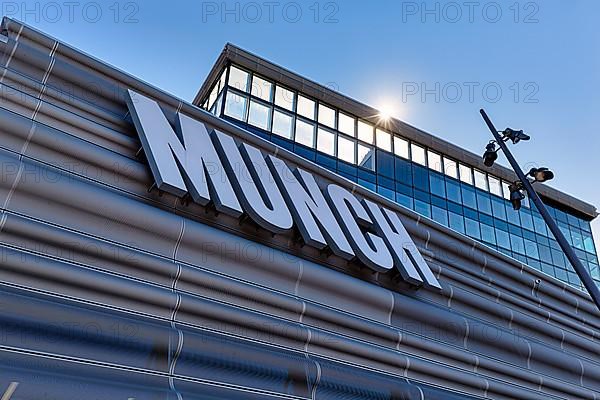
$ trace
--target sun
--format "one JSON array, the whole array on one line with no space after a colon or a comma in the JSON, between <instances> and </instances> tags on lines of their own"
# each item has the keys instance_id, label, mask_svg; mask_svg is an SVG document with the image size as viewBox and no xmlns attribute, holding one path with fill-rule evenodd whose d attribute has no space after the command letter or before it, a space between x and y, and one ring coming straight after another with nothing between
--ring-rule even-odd
<instances>
[{"instance_id":1,"label":"sun","mask_svg":"<svg viewBox=\"0 0 600 400\"><path fill-rule=\"evenodd\" d=\"M386 100L380 102L377 108L378 110L378 117L380 121L384 123L388 122L398 113L398 109L393 101Z\"/></svg>"}]
</instances>

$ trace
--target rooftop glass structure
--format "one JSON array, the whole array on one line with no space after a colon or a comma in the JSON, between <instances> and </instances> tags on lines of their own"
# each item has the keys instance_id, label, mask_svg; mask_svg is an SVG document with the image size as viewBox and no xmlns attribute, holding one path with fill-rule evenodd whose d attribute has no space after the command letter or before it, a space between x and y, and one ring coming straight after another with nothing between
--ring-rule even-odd
<instances>
[{"instance_id":1,"label":"rooftop glass structure","mask_svg":"<svg viewBox=\"0 0 600 400\"><path fill-rule=\"evenodd\" d=\"M526 201L520 211L514 211L509 200L508 184L517 177L504 167L485 168L479 157L400 121L379 121L375 110L279 67L231 45L227 45L195 100L195 104L225 119L417 212L571 285L582 288L581 282L548 229L537 209ZM600 272L590 222L598 214L593 206L546 186L538 186L541 197L580 259L600 287Z\"/></svg>"}]
</instances>

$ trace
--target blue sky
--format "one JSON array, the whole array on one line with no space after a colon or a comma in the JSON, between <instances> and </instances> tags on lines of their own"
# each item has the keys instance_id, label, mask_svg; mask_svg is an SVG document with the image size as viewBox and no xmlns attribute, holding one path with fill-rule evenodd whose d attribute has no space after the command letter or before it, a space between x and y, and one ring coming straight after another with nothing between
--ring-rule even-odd
<instances>
[{"instance_id":1,"label":"blue sky","mask_svg":"<svg viewBox=\"0 0 600 400\"><path fill-rule=\"evenodd\" d=\"M2 14L19 19L190 102L226 42L230 42L372 106L392 105L394 115L416 126L470 150L480 153L489 139L489 134L478 112L481 107L486 109L499 129L509 126L525 130L533 139L513 149L522 166L541 165L552 167L556 174L553 186L600 207L600 184L591 174L600 169L600 139L597 121L600 108L600 31L597 26L600 4L597 0L489 1L286 1L116 1L84 2L1 2ZM593 224L596 238L600 238L600 225L598 221Z\"/></svg>"}]
</instances>

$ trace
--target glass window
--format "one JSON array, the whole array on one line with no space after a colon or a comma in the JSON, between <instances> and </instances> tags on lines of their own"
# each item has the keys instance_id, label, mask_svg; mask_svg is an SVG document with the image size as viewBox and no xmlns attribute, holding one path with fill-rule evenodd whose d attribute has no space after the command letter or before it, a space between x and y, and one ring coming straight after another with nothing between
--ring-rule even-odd
<instances>
[{"instance_id":1,"label":"glass window","mask_svg":"<svg viewBox=\"0 0 600 400\"><path fill-rule=\"evenodd\" d=\"M486 177L484 173L478 170L474 170L474 176L475 186L480 189L487 191L488 190Z\"/></svg>"},{"instance_id":2,"label":"glass window","mask_svg":"<svg viewBox=\"0 0 600 400\"><path fill-rule=\"evenodd\" d=\"M397 155L406 159L409 159L409 142L406 140L400 137L396 136L394 136L394 153Z\"/></svg>"},{"instance_id":3,"label":"glass window","mask_svg":"<svg viewBox=\"0 0 600 400\"><path fill-rule=\"evenodd\" d=\"M524 240L523 238L519 236L514 234L510 234L510 238L512 249L515 252L519 254L525 254L525 249Z\"/></svg>"},{"instance_id":4,"label":"glass window","mask_svg":"<svg viewBox=\"0 0 600 400\"><path fill-rule=\"evenodd\" d=\"M483 224L480 225L481 230L481 234L482 240L486 242L491 244L496 245L495 231L494 228L486 224L481 223Z\"/></svg>"},{"instance_id":5,"label":"glass window","mask_svg":"<svg viewBox=\"0 0 600 400\"><path fill-rule=\"evenodd\" d=\"M465 233L465 225L463 216L452 212L449 212L449 227L454 230L460 233Z\"/></svg>"},{"instance_id":6,"label":"glass window","mask_svg":"<svg viewBox=\"0 0 600 400\"><path fill-rule=\"evenodd\" d=\"M358 165L362 167L370 170L374 170L375 164L375 153L373 148L369 146L366 146L358 142L358 156L357 161L358 159Z\"/></svg>"},{"instance_id":7,"label":"glass window","mask_svg":"<svg viewBox=\"0 0 600 400\"><path fill-rule=\"evenodd\" d=\"M378 128L376 130L376 143L377 147L386 151L391 152L392 150L392 144L391 137L390 133L387 132Z\"/></svg>"},{"instance_id":8,"label":"glass window","mask_svg":"<svg viewBox=\"0 0 600 400\"><path fill-rule=\"evenodd\" d=\"M432 219L439 223L443 225L448 226L448 213L446 210L436 206L432 206Z\"/></svg>"},{"instance_id":9,"label":"glass window","mask_svg":"<svg viewBox=\"0 0 600 400\"><path fill-rule=\"evenodd\" d=\"M417 165L413 165L413 170L412 168L413 176L413 183L414 187L425 192L430 192L429 183L429 174L427 169L423 167Z\"/></svg>"},{"instance_id":10,"label":"glass window","mask_svg":"<svg viewBox=\"0 0 600 400\"><path fill-rule=\"evenodd\" d=\"M295 141L306 146L314 148L315 146L314 140L315 132L315 128L313 124L297 119L296 122Z\"/></svg>"},{"instance_id":11,"label":"glass window","mask_svg":"<svg viewBox=\"0 0 600 400\"><path fill-rule=\"evenodd\" d=\"M508 233L504 231L497 228L495 230L497 241L498 246L502 247L506 249L510 249L511 247L510 241L510 237Z\"/></svg>"},{"instance_id":12,"label":"glass window","mask_svg":"<svg viewBox=\"0 0 600 400\"><path fill-rule=\"evenodd\" d=\"M545 222L539 215L533 215L534 225L535 232L543 235L547 236L548 234Z\"/></svg>"},{"instance_id":13,"label":"glass window","mask_svg":"<svg viewBox=\"0 0 600 400\"><path fill-rule=\"evenodd\" d=\"M264 79L254 75L252 81L251 94L264 100L270 102L272 101L272 97L273 85L272 83Z\"/></svg>"},{"instance_id":14,"label":"glass window","mask_svg":"<svg viewBox=\"0 0 600 400\"><path fill-rule=\"evenodd\" d=\"M374 136L373 132L374 130L373 126L367 123L360 120L359 120L357 125L358 129L358 138L363 141L372 144L373 142Z\"/></svg>"},{"instance_id":15,"label":"glass window","mask_svg":"<svg viewBox=\"0 0 600 400\"><path fill-rule=\"evenodd\" d=\"M595 249L594 242L592 236L586 233L585 232L583 242L584 240L584 246L586 251L593 254L596 254Z\"/></svg>"},{"instance_id":16,"label":"glass window","mask_svg":"<svg viewBox=\"0 0 600 400\"><path fill-rule=\"evenodd\" d=\"M457 182L446 179L446 186L447 196L448 200L450 200L459 204L461 204L462 200L460 184Z\"/></svg>"},{"instance_id":17,"label":"glass window","mask_svg":"<svg viewBox=\"0 0 600 400\"><path fill-rule=\"evenodd\" d=\"M295 93L278 85L277 84L275 94L275 104L280 107L284 108L290 111L293 111Z\"/></svg>"},{"instance_id":18,"label":"glass window","mask_svg":"<svg viewBox=\"0 0 600 400\"><path fill-rule=\"evenodd\" d=\"M315 119L315 102L308 98L298 94L297 109L297 113L300 115L313 120Z\"/></svg>"},{"instance_id":19,"label":"glass window","mask_svg":"<svg viewBox=\"0 0 600 400\"><path fill-rule=\"evenodd\" d=\"M329 155L335 156L335 135L333 132L320 128L319 127L317 134L317 150L318 150Z\"/></svg>"},{"instance_id":20,"label":"glass window","mask_svg":"<svg viewBox=\"0 0 600 400\"><path fill-rule=\"evenodd\" d=\"M273 115L272 132L287 139L292 139L292 116L288 114L275 110Z\"/></svg>"},{"instance_id":21,"label":"glass window","mask_svg":"<svg viewBox=\"0 0 600 400\"><path fill-rule=\"evenodd\" d=\"M238 95L232 92L229 92L226 97L225 112L226 115L239 120L244 121L246 116L247 97Z\"/></svg>"},{"instance_id":22,"label":"glass window","mask_svg":"<svg viewBox=\"0 0 600 400\"><path fill-rule=\"evenodd\" d=\"M253 100L251 100L250 103L248 119L248 123L264 130L269 130L269 127L271 111L270 107Z\"/></svg>"},{"instance_id":23,"label":"glass window","mask_svg":"<svg viewBox=\"0 0 600 400\"><path fill-rule=\"evenodd\" d=\"M473 184L473 177L471 168L463 164L459 164L459 169L460 179L461 181L471 185Z\"/></svg>"},{"instance_id":24,"label":"glass window","mask_svg":"<svg viewBox=\"0 0 600 400\"><path fill-rule=\"evenodd\" d=\"M443 157L444 172L446 175L456 179L458 179L458 167L456 161Z\"/></svg>"},{"instance_id":25,"label":"glass window","mask_svg":"<svg viewBox=\"0 0 600 400\"><path fill-rule=\"evenodd\" d=\"M524 239L525 247L525 254L529 257L537 259L539 259L539 255L537 243L534 243L536 242L530 240Z\"/></svg>"},{"instance_id":26,"label":"glass window","mask_svg":"<svg viewBox=\"0 0 600 400\"><path fill-rule=\"evenodd\" d=\"M502 188L503 196L506 200L510 200L510 194L509 183L502 181Z\"/></svg>"},{"instance_id":27,"label":"glass window","mask_svg":"<svg viewBox=\"0 0 600 400\"><path fill-rule=\"evenodd\" d=\"M519 214L519 212L513 209L513 207L509 204L505 204L507 203L503 200L506 212L508 222L518 226L522 225L521 224Z\"/></svg>"},{"instance_id":28,"label":"glass window","mask_svg":"<svg viewBox=\"0 0 600 400\"><path fill-rule=\"evenodd\" d=\"M394 157L395 171L395 179L405 185L412 186L413 182L412 163L399 157Z\"/></svg>"},{"instance_id":29,"label":"glass window","mask_svg":"<svg viewBox=\"0 0 600 400\"><path fill-rule=\"evenodd\" d=\"M428 160L428 164L429 168L434 170L438 172L442 172L442 168L441 157L440 155L428 149L427 154Z\"/></svg>"},{"instance_id":30,"label":"glass window","mask_svg":"<svg viewBox=\"0 0 600 400\"><path fill-rule=\"evenodd\" d=\"M217 97L218 93L218 85L215 85L209 96L208 101L208 105L211 106L213 105Z\"/></svg>"},{"instance_id":31,"label":"glass window","mask_svg":"<svg viewBox=\"0 0 600 400\"><path fill-rule=\"evenodd\" d=\"M463 184L462 186L461 184L461 191L463 202L464 205L473 209L477 209L476 197L474 189L471 188Z\"/></svg>"},{"instance_id":32,"label":"glass window","mask_svg":"<svg viewBox=\"0 0 600 400\"><path fill-rule=\"evenodd\" d=\"M411 143L411 151L412 161L422 165L426 165L425 150L424 148L420 146L413 143Z\"/></svg>"},{"instance_id":33,"label":"glass window","mask_svg":"<svg viewBox=\"0 0 600 400\"><path fill-rule=\"evenodd\" d=\"M497 197L491 197L493 212L494 217L495 217L503 221L507 219L506 211L503 199L495 198Z\"/></svg>"},{"instance_id":34,"label":"glass window","mask_svg":"<svg viewBox=\"0 0 600 400\"><path fill-rule=\"evenodd\" d=\"M444 176L439 174L431 172L429 177L430 181L430 187L431 193L443 198L447 197L446 196Z\"/></svg>"},{"instance_id":35,"label":"glass window","mask_svg":"<svg viewBox=\"0 0 600 400\"><path fill-rule=\"evenodd\" d=\"M354 117L352 117L343 113L339 112L338 115L338 129L339 131L348 135L354 137L356 136L355 127L355 121Z\"/></svg>"},{"instance_id":36,"label":"glass window","mask_svg":"<svg viewBox=\"0 0 600 400\"><path fill-rule=\"evenodd\" d=\"M352 164L356 164L356 141L346 138L342 135L338 135L338 158L342 160Z\"/></svg>"},{"instance_id":37,"label":"glass window","mask_svg":"<svg viewBox=\"0 0 600 400\"><path fill-rule=\"evenodd\" d=\"M249 73L238 68L232 65L229 72L229 77L228 81L228 85L242 91L247 92L248 90Z\"/></svg>"},{"instance_id":38,"label":"glass window","mask_svg":"<svg viewBox=\"0 0 600 400\"><path fill-rule=\"evenodd\" d=\"M573 246L579 249L584 249L583 238L582 234L574 229L572 227L571 231L571 235L573 243Z\"/></svg>"},{"instance_id":39,"label":"glass window","mask_svg":"<svg viewBox=\"0 0 600 400\"><path fill-rule=\"evenodd\" d=\"M479 211L489 215L493 214L492 213L491 201L489 195L486 194L481 192L477 192L477 203L478 207L477 208Z\"/></svg>"},{"instance_id":40,"label":"glass window","mask_svg":"<svg viewBox=\"0 0 600 400\"><path fill-rule=\"evenodd\" d=\"M419 214L427 217L431 217L431 211L430 204L420 200L416 199L415 199L414 203L415 211Z\"/></svg>"},{"instance_id":41,"label":"glass window","mask_svg":"<svg viewBox=\"0 0 600 400\"><path fill-rule=\"evenodd\" d=\"M502 197L502 190L500 180L490 175L488 175L489 189L491 194Z\"/></svg>"},{"instance_id":42,"label":"glass window","mask_svg":"<svg viewBox=\"0 0 600 400\"><path fill-rule=\"evenodd\" d=\"M527 210L525 210L521 209L518 213L519 213L521 221L521 225L525 228L531 231L534 231L534 225L531 213ZM507 209L508 208L512 209L512 205L507 205Z\"/></svg>"},{"instance_id":43,"label":"glass window","mask_svg":"<svg viewBox=\"0 0 600 400\"><path fill-rule=\"evenodd\" d=\"M481 238L480 226L478 222L474 220L469 218L465 218L465 226L466 234L471 237L478 239L482 239Z\"/></svg>"},{"instance_id":44,"label":"glass window","mask_svg":"<svg viewBox=\"0 0 600 400\"><path fill-rule=\"evenodd\" d=\"M323 124L332 128L335 128L335 124L336 114L335 110L329 107L319 103L318 110L318 119L319 123Z\"/></svg>"}]
</instances>

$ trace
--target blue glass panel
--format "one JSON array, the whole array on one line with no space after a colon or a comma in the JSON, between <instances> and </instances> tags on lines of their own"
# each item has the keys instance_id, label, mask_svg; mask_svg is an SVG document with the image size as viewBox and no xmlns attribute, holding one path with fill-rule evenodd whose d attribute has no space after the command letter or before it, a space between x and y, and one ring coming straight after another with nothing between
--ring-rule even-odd
<instances>
[{"instance_id":1,"label":"blue glass panel","mask_svg":"<svg viewBox=\"0 0 600 400\"><path fill-rule=\"evenodd\" d=\"M342 161L338 160L338 171L342 172L348 175L355 176L357 176L357 167Z\"/></svg>"},{"instance_id":2,"label":"blue glass panel","mask_svg":"<svg viewBox=\"0 0 600 400\"><path fill-rule=\"evenodd\" d=\"M544 262L549 263L553 263L552 259L551 250L549 247L542 245L538 244L539 256L540 259Z\"/></svg>"},{"instance_id":3,"label":"blue glass panel","mask_svg":"<svg viewBox=\"0 0 600 400\"><path fill-rule=\"evenodd\" d=\"M346 172L338 170L338 174L350 180L351 181L356 183L357 181L357 180L356 176L349 174L346 173Z\"/></svg>"},{"instance_id":4,"label":"blue glass panel","mask_svg":"<svg viewBox=\"0 0 600 400\"><path fill-rule=\"evenodd\" d=\"M395 193L393 190L380 186L377 187L377 192L387 198L393 201L395 201Z\"/></svg>"},{"instance_id":5,"label":"blue glass panel","mask_svg":"<svg viewBox=\"0 0 600 400\"><path fill-rule=\"evenodd\" d=\"M413 195L413 191L412 187L408 186L405 185L397 182L396 185L396 191L412 197Z\"/></svg>"},{"instance_id":6,"label":"blue glass panel","mask_svg":"<svg viewBox=\"0 0 600 400\"><path fill-rule=\"evenodd\" d=\"M360 185L375 192L377 187L376 184L369 181L364 180L360 178L357 179L359 185Z\"/></svg>"},{"instance_id":7,"label":"blue glass panel","mask_svg":"<svg viewBox=\"0 0 600 400\"><path fill-rule=\"evenodd\" d=\"M542 263L542 271L553 277L555 276L555 271L554 273L555 268L551 265L546 263Z\"/></svg>"},{"instance_id":8,"label":"blue glass panel","mask_svg":"<svg viewBox=\"0 0 600 400\"><path fill-rule=\"evenodd\" d=\"M445 209L447 208L447 203L445 199L432 195L431 198L431 204L439 207Z\"/></svg>"},{"instance_id":9,"label":"blue glass panel","mask_svg":"<svg viewBox=\"0 0 600 400\"><path fill-rule=\"evenodd\" d=\"M329 156L319 152L317 152L316 159L316 163L330 170L335 171L337 168L337 162L336 158Z\"/></svg>"},{"instance_id":10,"label":"blue glass panel","mask_svg":"<svg viewBox=\"0 0 600 400\"><path fill-rule=\"evenodd\" d=\"M413 181L414 187L425 192L429 192L429 175L427 169L421 166L413 165Z\"/></svg>"},{"instance_id":11,"label":"blue glass panel","mask_svg":"<svg viewBox=\"0 0 600 400\"><path fill-rule=\"evenodd\" d=\"M494 226L501 229L505 231L508 231L508 224L504 221L496 219L494 219Z\"/></svg>"},{"instance_id":12,"label":"blue glass panel","mask_svg":"<svg viewBox=\"0 0 600 400\"><path fill-rule=\"evenodd\" d=\"M271 141L276 144L288 150L293 151L294 146L293 142L287 140L283 138L279 137L275 135L272 135Z\"/></svg>"},{"instance_id":13,"label":"blue glass panel","mask_svg":"<svg viewBox=\"0 0 600 400\"><path fill-rule=\"evenodd\" d=\"M475 220L469 218L465 218L465 226L466 234L471 237L478 239L481 239L481 234L480 227L479 223Z\"/></svg>"},{"instance_id":14,"label":"blue glass panel","mask_svg":"<svg viewBox=\"0 0 600 400\"><path fill-rule=\"evenodd\" d=\"M560 222L568 223L567 214L561 210L555 209L556 219Z\"/></svg>"},{"instance_id":15,"label":"blue glass panel","mask_svg":"<svg viewBox=\"0 0 600 400\"><path fill-rule=\"evenodd\" d=\"M313 150L304 146L298 144L294 146L294 152L300 156L312 161L315 161L316 152Z\"/></svg>"},{"instance_id":16,"label":"blue glass panel","mask_svg":"<svg viewBox=\"0 0 600 400\"><path fill-rule=\"evenodd\" d=\"M491 215L492 215L492 209L490 197L489 195L481 191L477 190L477 209L481 212Z\"/></svg>"},{"instance_id":17,"label":"blue glass panel","mask_svg":"<svg viewBox=\"0 0 600 400\"><path fill-rule=\"evenodd\" d=\"M534 231L534 225L533 218L529 210L522 209L519 213L519 215L521 219L521 223L522 227L531 231Z\"/></svg>"},{"instance_id":18,"label":"blue glass panel","mask_svg":"<svg viewBox=\"0 0 600 400\"><path fill-rule=\"evenodd\" d=\"M463 207L458 204L451 202L447 202L447 206L448 210L461 215L463 214Z\"/></svg>"},{"instance_id":19,"label":"blue glass panel","mask_svg":"<svg viewBox=\"0 0 600 400\"><path fill-rule=\"evenodd\" d=\"M507 217L507 221L515 225L521 225L520 217L519 214L520 212L513 209L512 205L510 205L510 203L506 204L505 202L505 208Z\"/></svg>"},{"instance_id":20,"label":"blue glass panel","mask_svg":"<svg viewBox=\"0 0 600 400\"><path fill-rule=\"evenodd\" d=\"M525 246L523 238L519 236L514 234L510 234L510 237L511 247L513 251L519 254L525 254Z\"/></svg>"},{"instance_id":21,"label":"blue glass panel","mask_svg":"<svg viewBox=\"0 0 600 400\"><path fill-rule=\"evenodd\" d=\"M472 188L464 184L461 185L461 190L463 202L463 206L464 205L473 209L477 209L477 203L476 199L475 190Z\"/></svg>"},{"instance_id":22,"label":"blue glass panel","mask_svg":"<svg viewBox=\"0 0 600 400\"><path fill-rule=\"evenodd\" d=\"M403 159L399 157L395 157L395 176L396 180L404 184L411 186L413 185L412 171L412 167L411 162Z\"/></svg>"},{"instance_id":23,"label":"blue glass panel","mask_svg":"<svg viewBox=\"0 0 600 400\"><path fill-rule=\"evenodd\" d=\"M563 252L559 250L553 249L551 249L552 257L552 261L555 266L566 267L566 265Z\"/></svg>"},{"instance_id":24,"label":"blue glass panel","mask_svg":"<svg viewBox=\"0 0 600 400\"><path fill-rule=\"evenodd\" d=\"M448 200L453 201L460 204L462 201L461 191L460 184L456 181L450 178L446 177L446 188L447 196Z\"/></svg>"},{"instance_id":25,"label":"blue glass panel","mask_svg":"<svg viewBox=\"0 0 600 400\"><path fill-rule=\"evenodd\" d=\"M428 193L417 190L414 191L415 198L425 202L430 203L430 197L431 197Z\"/></svg>"},{"instance_id":26,"label":"blue glass panel","mask_svg":"<svg viewBox=\"0 0 600 400\"><path fill-rule=\"evenodd\" d=\"M556 278L563 280L563 281L567 281L567 272L563 269L559 268L555 268L554 270Z\"/></svg>"},{"instance_id":27,"label":"blue glass panel","mask_svg":"<svg viewBox=\"0 0 600 400\"><path fill-rule=\"evenodd\" d=\"M376 172L379 174L389 178L394 179L394 156L387 152L377 149L376 152Z\"/></svg>"},{"instance_id":28,"label":"blue glass panel","mask_svg":"<svg viewBox=\"0 0 600 400\"><path fill-rule=\"evenodd\" d=\"M413 196L408 196L404 194L397 192L396 193L396 201L400 204L410 209L414 209L414 201L412 197Z\"/></svg>"},{"instance_id":29,"label":"blue glass panel","mask_svg":"<svg viewBox=\"0 0 600 400\"><path fill-rule=\"evenodd\" d=\"M450 228L461 233L465 233L465 225L463 216L452 212L448 213L449 220L449 224Z\"/></svg>"},{"instance_id":30,"label":"blue glass panel","mask_svg":"<svg viewBox=\"0 0 600 400\"><path fill-rule=\"evenodd\" d=\"M431 217L431 211L430 204L417 199L415 199L414 204L414 208L416 212L422 215L429 217Z\"/></svg>"},{"instance_id":31,"label":"blue glass panel","mask_svg":"<svg viewBox=\"0 0 600 400\"><path fill-rule=\"evenodd\" d=\"M522 235L524 238L532 241L536 241L536 234L527 230L522 229L521 231Z\"/></svg>"},{"instance_id":32,"label":"blue glass panel","mask_svg":"<svg viewBox=\"0 0 600 400\"><path fill-rule=\"evenodd\" d=\"M493 217L490 216L482 213L478 213L478 217L479 221L489 225L494 225L494 222Z\"/></svg>"},{"instance_id":33,"label":"blue glass panel","mask_svg":"<svg viewBox=\"0 0 600 400\"><path fill-rule=\"evenodd\" d=\"M363 180L374 183L376 182L376 176L374 173L367 170L363 168L358 168L358 177L362 179Z\"/></svg>"},{"instance_id":34,"label":"blue glass panel","mask_svg":"<svg viewBox=\"0 0 600 400\"><path fill-rule=\"evenodd\" d=\"M495 230L497 241L498 246L503 247L501 248L509 249L511 248L510 239L508 232L506 232L500 229L496 228Z\"/></svg>"},{"instance_id":35,"label":"blue glass panel","mask_svg":"<svg viewBox=\"0 0 600 400\"><path fill-rule=\"evenodd\" d=\"M519 236L523 236L523 234L522 229L517 226L510 224L508 224L508 229L509 233L518 235Z\"/></svg>"},{"instance_id":36,"label":"blue glass panel","mask_svg":"<svg viewBox=\"0 0 600 400\"><path fill-rule=\"evenodd\" d=\"M445 181L443 176L435 172L431 172L429 176L430 186L431 193L440 197L446 198Z\"/></svg>"},{"instance_id":37,"label":"blue glass panel","mask_svg":"<svg viewBox=\"0 0 600 400\"><path fill-rule=\"evenodd\" d=\"M392 179L381 176L379 177L378 178L378 182L379 186L382 186L387 188L391 190L395 190L395 183Z\"/></svg>"},{"instance_id":38,"label":"blue glass panel","mask_svg":"<svg viewBox=\"0 0 600 400\"><path fill-rule=\"evenodd\" d=\"M478 213L475 211L469 208L466 208L466 206L463 210L465 216L474 220L479 220Z\"/></svg>"},{"instance_id":39,"label":"blue glass panel","mask_svg":"<svg viewBox=\"0 0 600 400\"><path fill-rule=\"evenodd\" d=\"M545 236L539 235L540 234L536 234L536 241L539 243L549 247L550 245L549 239Z\"/></svg>"},{"instance_id":40,"label":"blue glass panel","mask_svg":"<svg viewBox=\"0 0 600 400\"><path fill-rule=\"evenodd\" d=\"M446 210L436 206L432 206L432 219L438 222L443 225L448 226L448 214Z\"/></svg>"},{"instance_id":41,"label":"blue glass panel","mask_svg":"<svg viewBox=\"0 0 600 400\"><path fill-rule=\"evenodd\" d=\"M506 211L504 203L504 200L495 196L491 196L493 215L497 218L505 221L507 220Z\"/></svg>"},{"instance_id":42,"label":"blue glass panel","mask_svg":"<svg viewBox=\"0 0 600 400\"><path fill-rule=\"evenodd\" d=\"M542 216L533 215L534 226L535 232L543 235L548 236L548 231L547 233L546 225L544 221L541 217Z\"/></svg>"}]
</instances>

